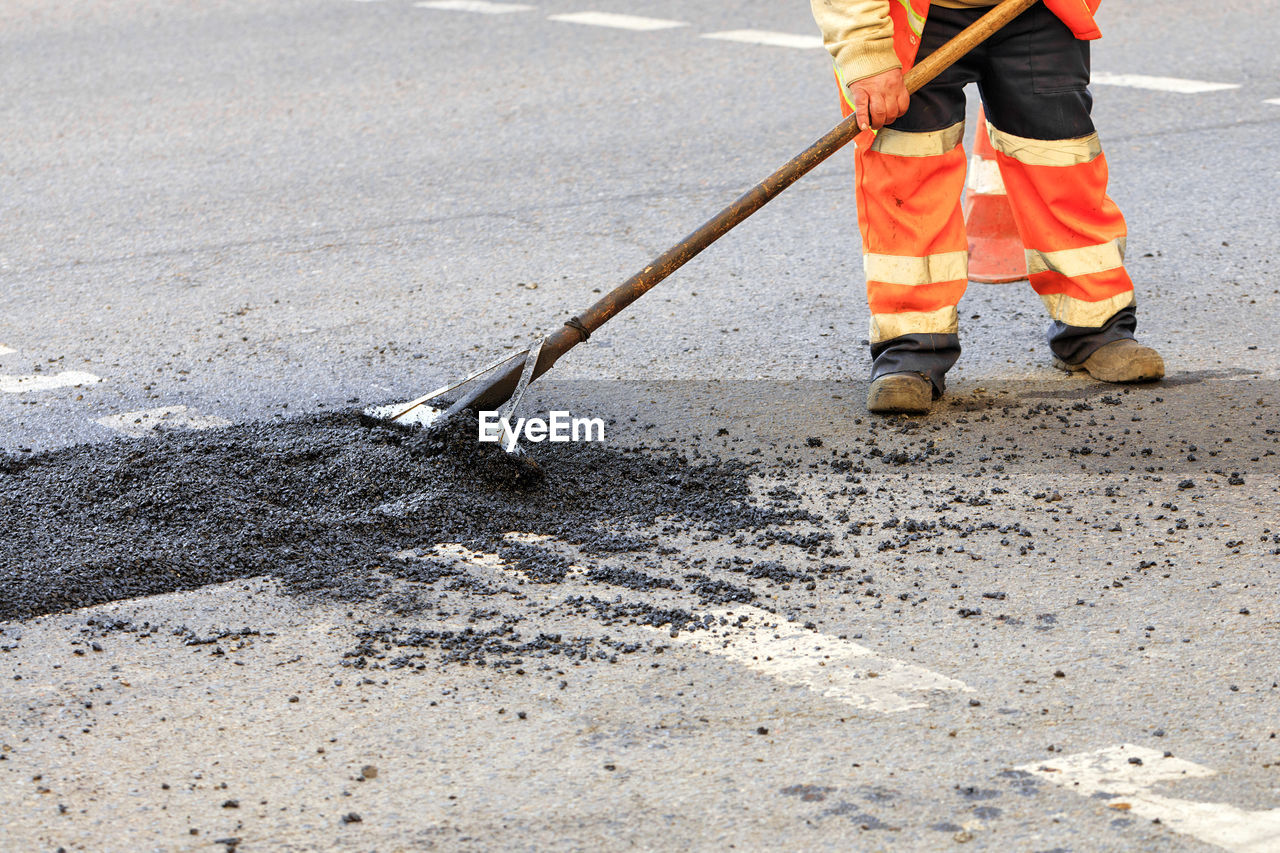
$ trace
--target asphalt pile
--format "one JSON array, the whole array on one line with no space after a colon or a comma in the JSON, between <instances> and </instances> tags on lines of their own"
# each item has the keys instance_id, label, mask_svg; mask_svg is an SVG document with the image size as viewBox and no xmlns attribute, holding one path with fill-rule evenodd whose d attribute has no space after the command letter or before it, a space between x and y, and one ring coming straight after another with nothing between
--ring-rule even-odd
<instances>
[{"instance_id":1,"label":"asphalt pile","mask_svg":"<svg viewBox=\"0 0 1280 853\"><path fill-rule=\"evenodd\" d=\"M564 558L537 548L520 549L502 537L510 531L549 535L593 555L652 548L646 526L681 524L723 534L769 526L785 515L750 503L745 465L704 460L694 463L675 454L625 451L591 443L542 445L536 464L510 456L494 445L477 443L475 420L460 419L432 432L372 420L352 411L66 448L22 458L0 453L0 577L0 620L20 620L95 604L263 575L277 577L294 593L324 593L359 599L381 594L388 571L426 583L449 573L449 567L393 560L391 553L446 542L512 557L519 570L536 582L555 582L565 572ZM621 585L644 586L644 577L627 576Z\"/></svg>"}]
</instances>

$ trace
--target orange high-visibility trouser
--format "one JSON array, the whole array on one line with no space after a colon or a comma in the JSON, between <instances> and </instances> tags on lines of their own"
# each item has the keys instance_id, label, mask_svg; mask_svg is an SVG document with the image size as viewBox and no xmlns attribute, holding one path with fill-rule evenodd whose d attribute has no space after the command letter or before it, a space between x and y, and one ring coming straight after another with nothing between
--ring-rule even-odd
<instances>
[{"instance_id":1,"label":"orange high-visibility trouser","mask_svg":"<svg viewBox=\"0 0 1280 853\"><path fill-rule=\"evenodd\" d=\"M1133 285L1123 265L1126 231L1124 218L1107 193L1107 165L1090 117L1088 46L1042 5L1037 5L914 95L908 113L877 133L866 132L857 137L856 194L870 312L873 377L903 370L927 374L941 392L945 373L960 354L957 304L968 286L968 246L960 203L967 163L963 147L966 83L977 83L987 112L989 136L1025 250L1031 285L1044 301L1052 321L1047 338L1056 357L1076 365L1105 343L1132 336L1136 323ZM984 11L932 6L919 46L922 58ZM841 104L847 116L853 109L846 97Z\"/></svg>"},{"instance_id":2,"label":"orange high-visibility trouser","mask_svg":"<svg viewBox=\"0 0 1280 853\"><path fill-rule=\"evenodd\" d=\"M966 290L968 251L960 200L966 173L966 158L961 142L963 122L933 133L907 133L884 128L866 147L858 147L856 183L873 344L908 334L954 334L958 332L957 304ZM1071 327L1100 327L1118 311L1134 304L1133 285L1123 265L1126 230L1122 213L1106 193L1107 165L1096 136L1046 142L1018 137L989 126L990 138L1026 252L1031 284L1044 301L1053 320Z\"/></svg>"}]
</instances>

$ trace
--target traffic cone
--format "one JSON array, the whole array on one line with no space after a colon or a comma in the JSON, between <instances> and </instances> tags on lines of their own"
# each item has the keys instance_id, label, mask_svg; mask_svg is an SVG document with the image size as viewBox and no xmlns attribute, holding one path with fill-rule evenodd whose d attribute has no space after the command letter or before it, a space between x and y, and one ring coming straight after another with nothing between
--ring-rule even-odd
<instances>
[{"instance_id":1,"label":"traffic cone","mask_svg":"<svg viewBox=\"0 0 1280 853\"><path fill-rule=\"evenodd\" d=\"M987 131L985 116L980 113L973 154L969 164L964 210L969 250L969 280L983 283L1004 283L1026 280L1028 276L1023 245L1018 234L1011 207Z\"/></svg>"}]
</instances>

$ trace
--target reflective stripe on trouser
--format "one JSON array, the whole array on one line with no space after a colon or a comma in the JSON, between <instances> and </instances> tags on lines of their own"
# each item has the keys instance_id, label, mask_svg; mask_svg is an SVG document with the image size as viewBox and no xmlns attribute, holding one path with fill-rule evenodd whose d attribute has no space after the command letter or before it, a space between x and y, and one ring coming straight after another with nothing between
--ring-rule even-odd
<instances>
[{"instance_id":1,"label":"reflective stripe on trouser","mask_svg":"<svg viewBox=\"0 0 1280 853\"><path fill-rule=\"evenodd\" d=\"M1032 140L1004 132L989 124L988 130L1024 247L1031 285L1044 302L1055 325L1050 334L1055 344L1059 327L1102 329L1118 312L1135 306L1132 282L1124 267L1126 228L1122 214L1107 193L1107 164L1096 134L1068 140ZM1055 345L1055 353L1069 361L1088 357Z\"/></svg>"}]
</instances>

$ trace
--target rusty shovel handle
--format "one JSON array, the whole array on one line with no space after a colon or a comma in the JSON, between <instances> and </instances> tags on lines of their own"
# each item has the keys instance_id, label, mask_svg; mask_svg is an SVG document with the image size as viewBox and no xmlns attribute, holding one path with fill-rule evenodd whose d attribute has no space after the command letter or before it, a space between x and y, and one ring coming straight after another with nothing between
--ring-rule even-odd
<instances>
[{"instance_id":1,"label":"rusty shovel handle","mask_svg":"<svg viewBox=\"0 0 1280 853\"><path fill-rule=\"evenodd\" d=\"M608 321L849 142L859 133L856 115L850 115L838 125L652 262L550 335L544 341L531 377L535 379L551 368L558 359ZM1039 0L1003 0L995 8L917 64L905 75L904 84L913 94ZM519 381L524 361L514 363L461 398L447 411L446 417L467 407L480 411L495 410L511 396Z\"/></svg>"}]
</instances>

